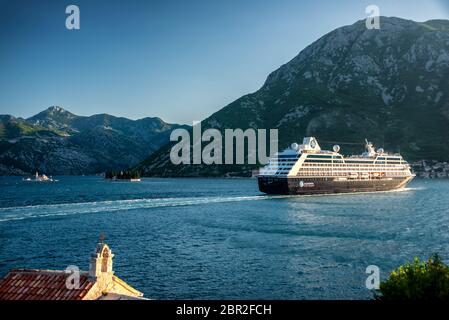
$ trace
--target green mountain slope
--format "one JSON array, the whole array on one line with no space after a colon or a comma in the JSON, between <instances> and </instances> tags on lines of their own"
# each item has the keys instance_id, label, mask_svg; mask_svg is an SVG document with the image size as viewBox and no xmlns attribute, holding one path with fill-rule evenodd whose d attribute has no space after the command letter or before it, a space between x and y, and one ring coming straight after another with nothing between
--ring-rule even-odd
<instances>
[{"instance_id":1,"label":"green mountain slope","mask_svg":"<svg viewBox=\"0 0 449 320\"><path fill-rule=\"evenodd\" d=\"M22 119L7 115L0 115L0 139L13 139L22 136L26 135L31 136L41 135L46 136L54 136L59 134L57 131L49 130L43 127L31 124Z\"/></svg>"}]
</instances>

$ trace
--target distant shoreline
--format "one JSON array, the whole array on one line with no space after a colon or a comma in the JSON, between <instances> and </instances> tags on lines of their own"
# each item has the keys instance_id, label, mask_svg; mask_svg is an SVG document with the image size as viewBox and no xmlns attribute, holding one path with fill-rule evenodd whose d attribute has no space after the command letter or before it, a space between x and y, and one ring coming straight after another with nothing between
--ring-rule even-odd
<instances>
[{"instance_id":1,"label":"distant shoreline","mask_svg":"<svg viewBox=\"0 0 449 320\"><path fill-rule=\"evenodd\" d=\"M429 160L417 160L410 163L412 170L416 175L416 179L431 180L436 179L440 180L449 179L449 161ZM219 176L213 175L183 176L175 176L177 175L169 176L157 175L149 176L141 175L140 178L161 178L168 179L172 178L195 179L250 179L255 178L254 176L244 175L240 175L236 172L229 172ZM78 174L74 175L70 174L55 174L49 173L46 175L57 176L71 176L75 177L88 176L93 176L104 177L104 173ZM22 172L19 174L12 174L0 175L4 177L13 176L22 177L26 177L31 174ZM116 179L115 181L129 181L129 179ZM104 179L108 181L113 179Z\"/></svg>"},{"instance_id":2,"label":"distant shoreline","mask_svg":"<svg viewBox=\"0 0 449 320\"><path fill-rule=\"evenodd\" d=\"M188 176L142 176L139 180L148 179L152 179L156 178L157 179L225 179L229 180L248 179L256 179L256 177L240 176L231 176L233 177L225 176L194 176L196 177ZM97 177L109 182L139 182L137 181L132 181L132 179L107 179L98 174L76 175L64 174L59 175L51 175L54 177ZM449 179L449 177L445 176L441 177L436 176L432 176L428 177L420 175L420 172L415 172L417 175L415 179L424 180L442 180ZM27 175L0 175L0 178L5 177L16 177L21 178L29 176Z\"/></svg>"},{"instance_id":3,"label":"distant shoreline","mask_svg":"<svg viewBox=\"0 0 449 320\"><path fill-rule=\"evenodd\" d=\"M143 176L139 179L150 179L154 178L161 179L233 179L231 180L238 179L255 179L255 177L239 176L228 177L224 176L199 176L195 177L183 176ZM66 174L62 174L60 175L53 175L53 177L97 177L109 182L113 182L115 181L119 182L121 181L125 182L131 179L117 179L115 180L111 179L107 179L103 177L99 174L74 175ZM16 177L21 178L29 175L0 175L0 178L5 177Z\"/></svg>"}]
</instances>

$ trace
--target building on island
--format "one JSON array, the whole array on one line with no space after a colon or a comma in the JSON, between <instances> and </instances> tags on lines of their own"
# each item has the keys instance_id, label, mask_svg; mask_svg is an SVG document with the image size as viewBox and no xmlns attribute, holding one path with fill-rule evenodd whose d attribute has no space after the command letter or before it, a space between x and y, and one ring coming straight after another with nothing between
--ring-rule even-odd
<instances>
[{"instance_id":1,"label":"building on island","mask_svg":"<svg viewBox=\"0 0 449 320\"><path fill-rule=\"evenodd\" d=\"M108 245L104 243L101 237L100 241L91 255L89 271L80 271L75 275L75 271L61 270L48 270L16 269L12 270L2 279L0 279L0 300L139 300L144 299L142 293L132 287L116 276L114 274L112 262L113 255Z\"/></svg>"}]
</instances>

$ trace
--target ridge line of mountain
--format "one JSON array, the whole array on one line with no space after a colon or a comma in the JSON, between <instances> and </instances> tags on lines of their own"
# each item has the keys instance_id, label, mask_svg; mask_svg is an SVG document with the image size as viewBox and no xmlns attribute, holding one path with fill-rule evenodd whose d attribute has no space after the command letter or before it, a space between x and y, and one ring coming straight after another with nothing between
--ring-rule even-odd
<instances>
[{"instance_id":1,"label":"ridge line of mountain","mask_svg":"<svg viewBox=\"0 0 449 320\"><path fill-rule=\"evenodd\" d=\"M78 116L58 106L53 106L26 119L9 115L0 115L0 175L23 175L37 171L49 174L93 174L111 170L122 170L137 164L169 141L169 137L171 130L182 127L187 128L189 126L167 123L158 117L147 117L135 120L106 114L97 114L90 116Z\"/></svg>"}]
</instances>

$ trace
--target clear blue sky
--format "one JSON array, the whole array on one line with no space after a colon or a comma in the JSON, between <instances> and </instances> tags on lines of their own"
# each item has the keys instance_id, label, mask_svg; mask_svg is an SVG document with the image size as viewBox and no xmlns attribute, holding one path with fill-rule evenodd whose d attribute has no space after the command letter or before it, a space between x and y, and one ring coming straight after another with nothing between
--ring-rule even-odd
<instances>
[{"instance_id":1,"label":"clear blue sky","mask_svg":"<svg viewBox=\"0 0 449 320\"><path fill-rule=\"evenodd\" d=\"M67 1L27 0L0 1L0 113L28 117L52 105L59 105L77 114L84 115L107 113L136 119L147 116L158 116L169 122L187 123L202 119L243 95L257 90L263 83L269 73L290 60L314 40L336 28L366 17L364 8L370 4L379 5L382 15L399 17L421 21L438 18L449 19L449 0L348 0L336 1L306 0L176 0L155 1L133 0L73 0ZM77 4L81 12L81 30L70 31L65 28L65 7L70 4Z\"/></svg>"}]
</instances>

